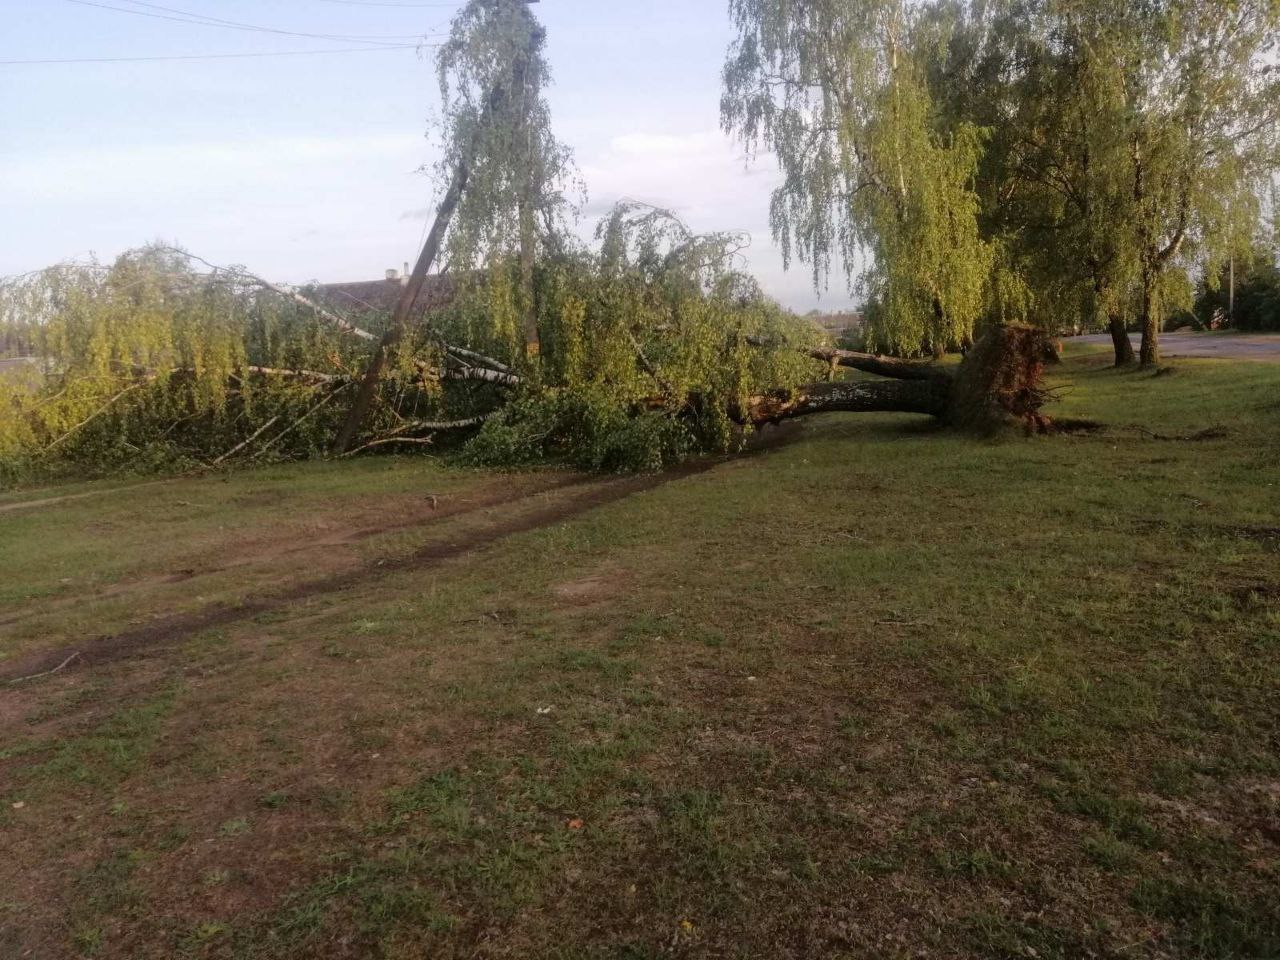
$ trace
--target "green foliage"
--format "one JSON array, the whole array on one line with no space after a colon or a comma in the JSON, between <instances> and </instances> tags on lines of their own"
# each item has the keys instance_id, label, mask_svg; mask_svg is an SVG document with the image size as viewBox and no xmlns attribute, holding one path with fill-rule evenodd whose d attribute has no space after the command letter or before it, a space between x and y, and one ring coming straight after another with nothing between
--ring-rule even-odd
<instances>
[{"instance_id":1,"label":"green foliage","mask_svg":"<svg viewBox=\"0 0 1280 960\"><path fill-rule=\"evenodd\" d=\"M1056 330L1161 316L1189 305L1190 276L1216 273L1223 258L1246 247L1259 221L1277 164L1280 79L1273 64L1280 9L1272 0L1227 3L1174 0L1137 4L1112 0L1038 0L1000 4L750 0L732 0L738 37L725 69L724 124L750 144L772 148L786 176L773 201L773 228L785 251L810 263L820 284L837 256L860 280L874 310L871 343L906 354L964 342L983 321L1028 322Z\"/></svg>"},{"instance_id":2,"label":"green foliage","mask_svg":"<svg viewBox=\"0 0 1280 960\"><path fill-rule=\"evenodd\" d=\"M728 415L753 394L807 380L813 365L792 348L816 339L818 332L778 307L731 267L741 239L733 235L697 236L665 211L624 205L601 225L599 251L576 250L545 259L535 275L542 355L527 358L521 333L520 265L515 255L492 257L488 269L462 278L454 302L414 331L388 371L369 428L371 436L385 436L417 421L457 420L493 413L465 454L476 464L521 464L551 458L603 470L657 469L700 450L727 450L740 435ZM183 255L152 247L124 255L112 266L59 267L0 287L4 329L33 332L40 365L0 383L0 483L51 475L180 469L214 461L233 451L258 458L287 459L323 456L331 443L364 353L305 306L224 273L198 274ZM454 377L441 343L469 346L520 371L518 389ZM750 337L774 346L753 347Z\"/></svg>"},{"instance_id":3,"label":"green foliage","mask_svg":"<svg viewBox=\"0 0 1280 960\"><path fill-rule=\"evenodd\" d=\"M1254 250L1250 258L1237 263L1235 267L1235 297L1233 310L1230 301L1230 267L1225 264L1218 274L1208 274L1201 283L1195 305L1195 318L1206 326L1216 319L1226 319L1232 328L1247 331L1280 331L1280 270L1274 250L1261 246Z\"/></svg>"},{"instance_id":4,"label":"green foliage","mask_svg":"<svg viewBox=\"0 0 1280 960\"><path fill-rule=\"evenodd\" d=\"M553 458L591 469L620 470L657 469L699 450L726 450L742 436L728 416L754 394L811 380L814 365L790 347L816 342L819 333L763 295L752 281L731 269L742 238L733 235L697 236L669 212L625 203L599 226L600 249L559 258L540 270L538 279L541 355L521 396L490 419L467 448L467 458L481 464L518 464ZM466 338L512 364L519 363L522 344L516 336L513 291L518 268L512 262L474 284L436 324L446 338Z\"/></svg>"},{"instance_id":5,"label":"green foliage","mask_svg":"<svg viewBox=\"0 0 1280 960\"><path fill-rule=\"evenodd\" d=\"M465 448L464 455L468 462L486 466L524 465L556 458L586 469L622 471L657 470L688 455L694 449L695 433L671 417L652 412L633 413L609 393L586 390L573 393L550 393L518 401L503 408Z\"/></svg>"},{"instance_id":6,"label":"green foliage","mask_svg":"<svg viewBox=\"0 0 1280 960\"><path fill-rule=\"evenodd\" d=\"M772 201L772 226L788 260L793 252L813 266L815 285L823 285L837 257L851 276L865 262L865 291L878 306L870 332L872 345L908 354L960 345L970 340L984 307L995 252L978 232L979 199L972 187L986 134L970 122L942 125L928 82L928 67L938 41L913 5L897 0L852 5L836 3L795 4L781 0L733 0L730 5L738 36L725 69L724 126L752 145L764 145L776 154L785 176Z\"/></svg>"},{"instance_id":7,"label":"green foliage","mask_svg":"<svg viewBox=\"0 0 1280 960\"><path fill-rule=\"evenodd\" d=\"M64 265L0 284L0 330L21 331L38 363L22 374L0 380L0 484L51 475L177 469L216 459L262 430L255 454L277 458L310 457L326 449L340 405L317 403L346 389L342 378L360 356L355 347L300 305L229 274L196 272L180 252L154 247L128 252L111 265ZM384 424L397 405L435 409L431 388L407 389L401 380L389 386Z\"/></svg>"},{"instance_id":8,"label":"green foliage","mask_svg":"<svg viewBox=\"0 0 1280 960\"><path fill-rule=\"evenodd\" d=\"M522 243L535 244L545 251L564 218L574 210L569 197L579 189L570 151L555 139L543 90L551 75L544 53L545 34L524 0L472 0L453 19L450 36L436 59L443 113L441 136L443 153L436 167L437 181L447 185L465 159L468 172L467 187L452 221L447 244L448 258L455 271L475 266L484 260L503 256Z\"/></svg>"}]
</instances>

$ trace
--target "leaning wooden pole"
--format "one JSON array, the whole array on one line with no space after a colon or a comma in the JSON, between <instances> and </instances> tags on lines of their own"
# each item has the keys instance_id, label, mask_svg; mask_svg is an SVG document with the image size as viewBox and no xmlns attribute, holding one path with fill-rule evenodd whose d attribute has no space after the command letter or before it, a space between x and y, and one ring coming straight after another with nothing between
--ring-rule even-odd
<instances>
[{"instance_id":1,"label":"leaning wooden pole","mask_svg":"<svg viewBox=\"0 0 1280 960\"><path fill-rule=\"evenodd\" d=\"M366 419L375 399L383 373L390 358L406 333L411 313L440 250L454 214L467 188L471 170L482 140L508 93L503 84L498 84L490 93L477 126L464 153L460 158L448 190L437 211L436 218L413 271L397 302L390 324L365 372L353 405L334 443L333 452L339 456L347 453ZM527 66L527 58L521 55L513 66L513 81L522 82ZM530 35L530 49L527 56L532 56L533 48L542 38L541 30L534 29ZM530 4L538 0L523 0Z\"/></svg>"},{"instance_id":2,"label":"leaning wooden pole","mask_svg":"<svg viewBox=\"0 0 1280 960\"><path fill-rule=\"evenodd\" d=\"M436 261L446 233L468 182L473 156L467 155L460 160L446 194L437 211L436 218L412 273L398 300L389 325L364 374L356 397L334 444L334 454L339 455L346 453L365 420L375 397L388 360L404 337L411 313L432 267Z\"/></svg>"}]
</instances>

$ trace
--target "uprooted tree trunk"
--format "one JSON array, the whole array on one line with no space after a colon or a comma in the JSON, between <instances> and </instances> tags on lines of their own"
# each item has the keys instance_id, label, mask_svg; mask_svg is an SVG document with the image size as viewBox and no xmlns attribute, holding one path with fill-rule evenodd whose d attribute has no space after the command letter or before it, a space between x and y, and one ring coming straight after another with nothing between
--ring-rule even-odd
<instances>
[{"instance_id":1,"label":"uprooted tree trunk","mask_svg":"<svg viewBox=\"0 0 1280 960\"><path fill-rule=\"evenodd\" d=\"M1004 326L991 331L974 345L960 365L955 368L847 351L805 351L816 358L885 378L881 380L823 382L752 398L741 420L758 426L821 412L908 412L928 415L965 430L988 434L1015 426L1036 433L1052 431L1057 425L1039 412L1048 396L1043 386L1044 367L1056 359L1054 340L1041 330L1023 326Z\"/></svg>"}]
</instances>

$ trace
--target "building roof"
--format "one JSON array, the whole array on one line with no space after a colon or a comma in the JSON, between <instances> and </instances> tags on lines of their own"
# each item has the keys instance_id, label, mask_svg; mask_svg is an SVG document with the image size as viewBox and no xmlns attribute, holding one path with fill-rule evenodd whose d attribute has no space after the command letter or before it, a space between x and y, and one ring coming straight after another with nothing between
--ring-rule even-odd
<instances>
[{"instance_id":1,"label":"building roof","mask_svg":"<svg viewBox=\"0 0 1280 960\"><path fill-rule=\"evenodd\" d=\"M386 316L393 312L405 285L403 278L397 273L394 278L389 275L386 279L317 285L314 289L316 298L342 315L355 317ZM455 284L451 278L437 274L428 277L415 305L416 316L448 305L455 295Z\"/></svg>"}]
</instances>

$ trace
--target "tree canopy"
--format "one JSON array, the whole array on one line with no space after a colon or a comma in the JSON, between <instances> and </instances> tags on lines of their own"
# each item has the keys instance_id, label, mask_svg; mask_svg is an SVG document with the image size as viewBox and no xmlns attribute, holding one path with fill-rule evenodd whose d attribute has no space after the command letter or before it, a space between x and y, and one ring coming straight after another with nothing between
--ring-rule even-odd
<instances>
[{"instance_id":1,"label":"tree canopy","mask_svg":"<svg viewBox=\"0 0 1280 960\"><path fill-rule=\"evenodd\" d=\"M906 353L957 346L970 340L981 312L994 258L991 244L979 235L979 202L972 186L984 139L983 131L969 122L941 126L927 76L931 31L912 6L899 0L862 3L731 0L730 10L738 34L726 64L722 117L725 128L752 145L775 152L784 177L772 200L770 221L787 259L794 254L811 265L816 285L824 283L837 258L852 278L866 259L862 290L877 303L871 345Z\"/></svg>"},{"instance_id":2,"label":"tree canopy","mask_svg":"<svg viewBox=\"0 0 1280 960\"><path fill-rule=\"evenodd\" d=\"M784 250L809 263L820 286L838 258L871 301L874 343L905 353L963 344L982 323L1026 319L1053 329L1107 324L1116 336L1118 363L1132 358L1125 329L1135 319L1143 326L1143 362L1158 361L1158 329L1168 308L1189 306L1192 276L1216 271L1223 258L1249 244L1260 222L1260 202L1276 169L1280 84L1275 62L1280 6L1272 0L1157 0L1139 4L1110 0L1023 0L996 4L895 0L730 0L737 36L726 63L722 115L727 130L776 154L784 177L771 206L773 229Z\"/></svg>"}]
</instances>

